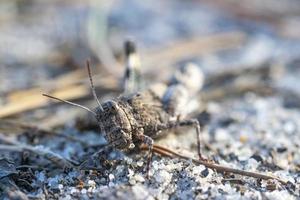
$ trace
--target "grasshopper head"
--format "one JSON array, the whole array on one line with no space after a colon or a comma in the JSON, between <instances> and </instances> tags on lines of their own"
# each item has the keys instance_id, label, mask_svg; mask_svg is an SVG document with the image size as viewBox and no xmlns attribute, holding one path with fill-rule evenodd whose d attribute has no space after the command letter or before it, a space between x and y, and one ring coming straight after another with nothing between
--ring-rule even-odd
<instances>
[{"instance_id":1,"label":"grasshopper head","mask_svg":"<svg viewBox=\"0 0 300 200\"><path fill-rule=\"evenodd\" d=\"M131 126L131 125L126 114L123 109L119 106L117 102L113 101L108 101L102 104L102 109L96 111L97 116L96 117L104 134L106 139L109 144L115 144L112 146L114 146L118 149L122 150L124 149L133 148L134 146L132 139Z\"/></svg>"}]
</instances>

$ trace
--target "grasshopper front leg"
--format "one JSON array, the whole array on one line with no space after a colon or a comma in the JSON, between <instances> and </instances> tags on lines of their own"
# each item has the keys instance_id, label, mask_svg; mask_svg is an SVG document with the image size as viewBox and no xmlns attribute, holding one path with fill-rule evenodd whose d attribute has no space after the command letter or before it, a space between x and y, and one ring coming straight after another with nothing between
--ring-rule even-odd
<instances>
[{"instance_id":1,"label":"grasshopper front leg","mask_svg":"<svg viewBox=\"0 0 300 200\"><path fill-rule=\"evenodd\" d=\"M152 138L146 135L140 134L138 137L143 144L147 145L149 149L147 161L147 169L146 167L147 173L147 178L149 178L150 164L151 166L153 151L153 146L154 142Z\"/></svg>"}]
</instances>

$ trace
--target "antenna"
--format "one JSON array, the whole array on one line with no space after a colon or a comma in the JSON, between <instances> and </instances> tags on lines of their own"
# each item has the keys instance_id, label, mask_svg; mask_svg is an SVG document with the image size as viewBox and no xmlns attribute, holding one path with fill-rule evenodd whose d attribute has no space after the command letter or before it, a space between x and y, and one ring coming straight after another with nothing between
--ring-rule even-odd
<instances>
[{"instance_id":1,"label":"antenna","mask_svg":"<svg viewBox=\"0 0 300 200\"><path fill-rule=\"evenodd\" d=\"M42 95L47 97L50 98L66 103L74 106L79 107L88 111L89 112L93 113L96 117L98 115L93 111L90 109L86 107L72 102L65 100L63 100L59 98L46 94L42 94Z\"/></svg>"},{"instance_id":2,"label":"antenna","mask_svg":"<svg viewBox=\"0 0 300 200\"><path fill-rule=\"evenodd\" d=\"M103 110L103 109L99 100L96 93L92 78L91 71L90 67L89 60L86 61L86 66L88 71L88 75L90 80L91 87L94 98L97 102L102 112Z\"/></svg>"}]
</instances>

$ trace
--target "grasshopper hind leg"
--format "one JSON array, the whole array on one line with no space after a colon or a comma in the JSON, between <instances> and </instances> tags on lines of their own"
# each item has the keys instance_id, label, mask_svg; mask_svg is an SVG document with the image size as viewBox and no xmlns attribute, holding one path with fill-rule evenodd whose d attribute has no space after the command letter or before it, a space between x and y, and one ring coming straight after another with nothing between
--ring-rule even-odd
<instances>
[{"instance_id":1,"label":"grasshopper hind leg","mask_svg":"<svg viewBox=\"0 0 300 200\"><path fill-rule=\"evenodd\" d=\"M131 94L140 91L143 87L142 77L141 70L141 65L139 56L136 49L136 45L131 41L126 41L124 44L125 57L126 61L125 72L123 78L123 86L124 94Z\"/></svg>"},{"instance_id":2,"label":"grasshopper hind leg","mask_svg":"<svg viewBox=\"0 0 300 200\"><path fill-rule=\"evenodd\" d=\"M196 119L187 119L189 120L178 121L178 126L191 126L195 128L196 132L197 147L197 151L199 159L202 160L206 160L203 156L201 150L201 131L199 121Z\"/></svg>"},{"instance_id":3,"label":"grasshopper hind leg","mask_svg":"<svg viewBox=\"0 0 300 200\"><path fill-rule=\"evenodd\" d=\"M207 161L207 159L202 155L201 148L201 141L200 137L201 135L200 125L197 119L189 119L185 120L171 121L170 122L162 124L158 124L157 127L157 133L158 133L164 130L169 130L175 128L182 127L186 127L186 126L190 127L194 127L196 131L197 147L197 151L199 159L200 160ZM152 138L146 135L142 134L139 136L139 140L149 148L148 158L147 161L147 178L149 178L149 172L152 160L153 150L154 142Z\"/></svg>"},{"instance_id":4,"label":"grasshopper hind leg","mask_svg":"<svg viewBox=\"0 0 300 200\"><path fill-rule=\"evenodd\" d=\"M204 158L201 152L201 131L199 121L196 119L189 119L185 120L171 121L164 124L159 124L157 127L157 132L165 130L169 130L174 128L183 127L194 127L196 131L197 149L198 156L200 160L206 160L208 159Z\"/></svg>"}]
</instances>

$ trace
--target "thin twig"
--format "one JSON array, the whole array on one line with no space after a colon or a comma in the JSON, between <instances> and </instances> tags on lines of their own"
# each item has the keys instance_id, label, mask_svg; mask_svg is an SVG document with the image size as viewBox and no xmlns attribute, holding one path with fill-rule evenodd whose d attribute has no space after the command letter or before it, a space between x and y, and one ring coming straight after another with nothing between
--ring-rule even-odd
<instances>
[{"instance_id":1,"label":"thin twig","mask_svg":"<svg viewBox=\"0 0 300 200\"><path fill-rule=\"evenodd\" d=\"M178 157L182 159L189 160L196 164L200 164L206 166L206 167L217 171L218 172L225 173L223 172L238 174L244 176L246 176L256 178L267 180L272 179L276 180L285 185L287 184L287 182L277 177L270 175L266 175L261 173L242 170L224 166L218 164L207 162L208 161L199 160L177 153L167 148L157 145L153 145L153 150L154 152L164 156L173 157ZM148 150L148 148L142 146L142 150Z\"/></svg>"}]
</instances>

